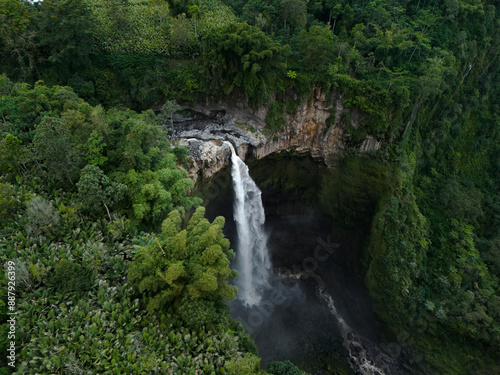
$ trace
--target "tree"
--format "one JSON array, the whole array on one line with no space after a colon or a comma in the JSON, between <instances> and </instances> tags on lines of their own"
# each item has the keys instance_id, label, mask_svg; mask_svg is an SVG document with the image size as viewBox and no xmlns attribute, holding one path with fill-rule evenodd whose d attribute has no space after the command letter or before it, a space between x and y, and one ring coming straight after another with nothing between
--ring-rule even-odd
<instances>
[{"instance_id":1,"label":"tree","mask_svg":"<svg viewBox=\"0 0 500 375\"><path fill-rule=\"evenodd\" d=\"M91 134L86 143L85 147L88 151L88 155L86 157L87 162L92 165L99 166L105 163L108 157L103 156L102 153L107 144L103 142L103 137L101 136L94 130Z\"/></svg>"},{"instance_id":2,"label":"tree","mask_svg":"<svg viewBox=\"0 0 500 375\"><path fill-rule=\"evenodd\" d=\"M222 92L228 95L237 87L243 88L248 99L253 104L262 102L281 89L281 79L284 68L283 60L289 50L276 43L258 28L244 23L233 24L218 30L212 30L203 38L204 52L205 87L212 93L218 94Z\"/></svg>"},{"instance_id":3,"label":"tree","mask_svg":"<svg viewBox=\"0 0 500 375\"><path fill-rule=\"evenodd\" d=\"M36 69L36 51L34 41L36 33L32 26L33 15L28 2L17 0L0 0L0 56L2 61L3 69L7 68L23 79L27 79Z\"/></svg>"},{"instance_id":4,"label":"tree","mask_svg":"<svg viewBox=\"0 0 500 375\"><path fill-rule=\"evenodd\" d=\"M23 158L25 151L21 141L15 136L11 134L7 134L4 139L0 141L0 170L5 177L11 172L11 177L16 177L20 175L20 172L24 171L26 167L23 162Z\"/></svg>"},{"instance_id":5,"label":"tree","mask_svg":"<svg viewBox=\"0 0 500 375\"><path fill-rule=\"evenodd\" d=\"M236 361L227 363L224 368L228 375L237 375L244 374L246 375L251 374L262 375L266 373L260 369L260 359L255 355L250 353L246 353L244 357L240 358Z\"/></svg>"},{"instance_id":6,"label":"tree","mask_svg":"<svg viewBox=\"0 0 500 375\"><path fill-rule=\"evenodd\" d=\"M284 24L285 31L287 31L287 23L290 27L290 29L302 28L306 26L307 20L307 2L303 0L282 0L279 5L280 15Z\"/></svg>"},{"instance_id":7,"label":"tree","mask_svg":"<svg viewBox=\"0 0 500 375\"><path fill-rule=\"evenodd\" d=\"M308 31L302 30L299 35L299 48L303 62L302 63L305 69L315 71L321 71L329 62L333 60L335 49L332 33L327 26L312 26Z\"/></svg>"},{"instance_id":8,"label":"tree","mask_svg":"<svg viewBox=\"0 0 500 375\"><path fill-rule=\"evenodd\" d=\"M332 27L332 34L335 30L336 22L339 15L341 15L342 9L342 4L334 0L327 0L327 7L330 8L328 24L330 25L332 17L334 19L334 23Z\"/></svg>"},{"instance_id":9,"label":"tree","mask_svg":"<svg viewBox=\"0 0 500 375\"><path fill-rule=\"evenodd\" d=\"M185 211L197 206L200 202L199 198L188 196L188 192L193 186L193 182L187 176L187 172L178 165L176 151L170 145L166 138L166 132L157 123L157 119L152 111L147 111L141 115L131 111L110 110L107 114L107 120L115 126L113 136L107 142L107 161L104 169L108 172L112 179L127 186L126 198L121 204L122 209L128 213L130 219L136 224L158 226L166 217L171 210L176 209Z\"/></svg>"},{"instance_id":10,"label":"tree","mask_svg":"<svg viewBox=\"0 0 500 375\"><path fill-rule=\"evenodd\" d=\"M163 159L170 164L161 169L138 172L133 169L124 174L122 173L116 174L116 179L127 186L127 199L123 204L123 208L128 214L130 219L136 224L142 223L146 225L156 227L166 216L171 210L176 209L180 211L185 211L197 206L200 202L199 198L187 197L188 190L193 189L193 183L191 179L187 178L187 172L175 166L176 155L170 153Z\"/></svg>"},{"instance_id":11,"label":"tree","mask_svg":"<svg viewBox=\"0 0 500 375\"><path fill-rule=\"evenodd\" d=\"M195 39L198 39L197 30L197 18L199 17L200 11L199 7L196 5L192 5L189 9L189 13L192 17L192 18L194 25L195 35Z\"/></svg>"},{"instance_id":12,"label":"tree","mask_svg":"<svg viewBox=\"0 0 500 375\"><path fill-rule=\"evenodd\" d=\"M74 141L75 139L65 125L64 120L58 117L46 116L36 128L36 132L34 140L35 154L41 163L42 170L39 175L49 184L53 186L64 187L70 187L76 183L79 177L80 170L85 164L84 154L78 145Z\"/></svg>"},{"instance_id":13,"label":"tree","mask_svg":"<svg viewBox=\"0 0 500 375\"><path fill-rule=\"evenodd\" d=\"M13 190L11 185L3 183L0 183L0 223L6 222L15 214L18 203L19 205L19 200L17 199L16 192Z\"/></svg>"},{"instance_id":14,"label":"tree","mask_svg":"<svg viewBox=\"0 0 500 375\"><path fill-rule=\"evenodd\" d=\"M223 217L218 217L211 223L204 218L205 208L199 207L183 229L181 215L177 210L172 211L162 225L161 235L149 244L138 249L129 267L128 275L130 283L147 296L148 300L148 311L165 312L170 306L180 306L183 298L187 296L194 300L218 301L222 298L233 299L236 294L236 287L228 284L227 280L235 277L237 273L229 268L229 259L235 255L230 248L229 241L225 238L222 231L225 221Z\"/></svg>"},{"instance_id":15,"label":"tree","mask_svg":"<svg viewBox=\"0 0 500 375\"><path fill-rule=\"evenodd\" d=\"M126 189L126 185L111 181L97 165L88 164L81 172L81 176L79 181L76 185L78 190L78 197L84 208L93 214L97 215L101 212L103 205L111 222L112 220L109 207L123 199Z\"/></svg>"},{"instance_id":16,"label":"tree","mask_svg":"<svg viewBox=\"0 0 500 375\"><path fill-rule=\"evenodd\" d=\"M284 361L275 361L268 363L267 368L267 372L271 375L308 375L302 371L292 363L288 360Z\"/></svg>"},{"instance_id":17,"label":"tree","mask_svg":"<svg viewBox=\"0 0 500 375\"><path fill-rule=\"evenodd\" d=\"M37 82L34 87L24 83L19 83L9 88L8 80L2 86L7 90L6 95L0 96L0 125L2 122L3 131L13 134L21 140L31 142L33 138L35 126L40 123L44 116L49 115L56 117L67 108L71 108L80 100L70 87L54 86L49 88L41 81Z\"/></svg>"},{"instance_id":18,"label":"tree","mask_svg":"<svg viewBox=\"0 0 500 375\"><path fill-rule=\"evenodd\" d=\"M174 100L167 100L163 106L162 107L160 112L159 117L161 123L165 123L168 120L170 120L170 126L173 127L173 117L174 113L182 109L182 107Z\"/></svg>"},{"instance_id":19,"label":"tree","mask_svg":"<svg viewBox=\"0 0 500 375\"><path fill-rule=\"evenodd\" d=\"M52 232L58 224L60 220L59 212L53 207L52 203L41 197L35 195L27 204L26 217L27 215L27 234L32 238L36 238L44 234Z\"/></svg>"},{"instance_id":20,"label":"tree","mask_svg":"<svg viewBox=\"0 0 500 375\"><path fill-rule=\"evenodd\" d=\"M95 28L93 24L93 19L87 6L83 0L45 0L40 4L40 8L35 21L38 29L37 40L37 45L49 66L57 69L57 76L60 81L68 78L70 74L82 70L90 64L89 58L89 54L92 50L94 45L93 34Z\"/></svg>"},{"instance_id":21,"label":"tree","mask_svg":"<svg viewBox=\"0 0 500 375\"><path fill-rule=\"evenodd\" d=\"M107 153L108 161L108 166L115 171L123 172L125 173L132 169L138 172L156 170L161 162L165 163L163 150L167 153L170 148L166 136L165 130L158 126L156 122L156 117L152 111L148 111L141 114L138 114L130 110L120 110L115 109L107 111L106 120L110 123L114 125L113 134L113 138L108 142L109 148Z\"/></svg>"},{"instance_id":22,"label":"tree","mask_svg":"<svg viewBox=\"0 0 500 375\"><path fill-rule=\"evenodd\" d=\"M172 29L170 37L170 45L172 52L174 56L191 56L196 45L196 39L193 30L192 24L188 18L186 18L185 14L181 14L176 18L172 20Z\"/></svg>"},{"instance_id":23,"label":"tree","mask_svg":"<svg viewBox=\"0 0 500 375\"><path fill-rule=\"evenodd\" d=\"M363 44L366 40L364 33L365 28L366 28L364 24L356 24L351 31L351 34L353 42L354 47L359 47L360 44Z\"/></svg>"},{"instance_id":24,"label":"tree","mask_svg":"<svg viewBox=\"0 0 500 375\"><path fill-rule=\"evenodd\" d=\"M269 32L270 31L274 30L277 25L278 21L277 16L278 15L277 2L269 2L261 0L250 0L246 1L242 11L242 19L249 23L250 25L254 25L258 27L262 30L267 28Z\"/></svg>"}]
</instances>

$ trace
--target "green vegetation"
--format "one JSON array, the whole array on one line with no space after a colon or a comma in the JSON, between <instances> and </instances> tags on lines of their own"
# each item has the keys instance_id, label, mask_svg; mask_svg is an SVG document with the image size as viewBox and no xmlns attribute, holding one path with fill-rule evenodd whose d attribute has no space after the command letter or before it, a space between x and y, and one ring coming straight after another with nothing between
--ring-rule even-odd
<instances>
[{"instance_id":1,"label":"green vegetation","mask_svg":"<svg viewBox=\"0 0 500 375\"><path fill-rule=\"evenodd\" d=\"M18 320L16 333L17 373L41 372L46 373L112 373L116 371L137 374L152 371L175 374L200 373L226 373L225 366L234 366L247 358L244 353L255 352L255 347L240 325L229 317L224 298L234 298L236 290L226 282L236 274L229 267L229 241L222 236L223 218L217 218L212 225L203 217L204 209L199 207L189 220L184 231L180 227L200 200L187 195L193 184L179 164L176 151L167 141L159 119L150 111L139 114L126 110L95 108L77 97L69 88L54 86L14 84L2 76L2 103L11 103L2 109L4 135L1 143L0 166L2 171L0 208L1 212L2 264L12 260L15 264ZM1 313L5 323L8 304L6 275L2 267ZM3 356L1 373L11 373ZM2 333L2 350L6 352L7 342ZM158 235L153 234L161 224L162 230Z\"/></svg>"},{"instance_id":2,"label":"green vegetation","mask_svg":"<svg viewBox=\"0 0 500 375\"><path fill-rule=\"evenodd\" d=\"M291 363L290 361L286 360L287 361L277 362L278 361L270 362L267 366L267 370L270 375L306 375L305 373Z\"/></svg>"},{"instance_id":3,"label":"green vegetation","mask_svg":"<svg viewBox=\"0 0 500 375\"><path fill-rule=\"evenodd\" d=\"M224 218L218 217L211 225L204 217L204 208L198 208L190 220L185 229L181 230L181 217L178 211L172 211L162 225L161 238L150 246L138 250L129 269L129 279L132 284L137 286L140 292L149 297L148 310L153 311L158 310L163 312L168 305L173 311L180 310L189 310L188 306L194 309L186 312L186 318L190 320L199 318L194 314L195 309L200 309L202 314L210 315L210 305L216 304L224 306L223 297L229 300L236 296L236 287L227 284L227 280L236 277L236 272L229 269L229 258L235 254L229 249L229 242L222 233ZM196 323L201 326L208 323L207 319L201 319Z\"/></svg>"},{"instance_id":4,"label":"green vegetation","mask_svg":"<svg viewBox=\"0 0 500 375\"><path fill-rule=\"evenodd\" d=\"M386 323L388 341L408 331L413 341L402 346L407 356L422 352L427 372L457 374L499 372L500 318L499 80L500 67L499 6L491 0L371 0L306 1L176 0L46 0L37 3L21 0L0 0L0 258L16 262L20 329L17 341L24 348L18 358L20 372L79 373L83 371L141 373L157 371L186 374L202 371L220 373L258 373L260 369L253 344L241 327L229 318L224 300L235 295L226 281L234 276L227 263L232 251L221 236L222 220L206 221L183 166L187 152L171 146L164 135L179 102L244 98L251 107L268 106L267 131L279 132L296 106L310 98L317 83L327 95L342 93L345 107L366 115L358 128L348 127L348 146L354 151L369 134L384 142L382 149L368 157L347 153L336 170L324 179L319 197L326 211L348 226L373 215L371 234L365 250L366 283L380 318ZM6 279L1 272L0 317L6 319ZM275 177L292 190L296 181ZM7 346L2 324L1 352ZM202 228L212 234L205 238L195 231ZM157 117L150 108L163 108ZM287 367L283 362L268 372Z\"/></svg>"},{"instance_id":5,"label":"green vegetation","mask_svg":"<svg viewBox=\"0 0 500 375\"><path fill-rule=\"evenodd\" d=\"M317 191L321 189L322 185L322 177L329 172L326 167L318 165L309 155L301 155L294 152L282 152L272 154L264 159L251 164L251 169L252 177L261 188L279 192L288 197L295 197L291 199L313 204L317 199Z\"/></svg>"}]
</instances>

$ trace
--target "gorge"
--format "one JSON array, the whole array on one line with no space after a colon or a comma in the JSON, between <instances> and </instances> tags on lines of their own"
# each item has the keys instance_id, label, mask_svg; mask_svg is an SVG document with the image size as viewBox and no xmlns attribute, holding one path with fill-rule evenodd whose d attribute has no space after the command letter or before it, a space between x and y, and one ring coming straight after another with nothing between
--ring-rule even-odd
<instances>
[{"instance_id":1,"label":"gorge","mask_svg":"<svg viewBox=\"0 0 500 375\"><path fill-rule=\"evenodd\" d=\"M276 360L290 360L312 374L336 374L337 369L366 375L405 374L399 363L381 349L378 334L379 329L372 316L369 299L364 290L359 261L359 251L367 228L352 230L332 229L332 221L319 209L317 201L303 199L307 189L296 187L286 193L279 188L286 178L297 179L286 172L293 169L307 171L310 178L303 182L310 185L327 169L309 156L286 156L273 160L271 156L251 163L250 170L263 188L262 199L266 213L265 232L273 268L272 275L263 267L255 269L254 277L265 278L266 287L259 288L260 296L248 299L248 275L253 265L259 264L258 254L262 249L256 237L256 260L248 259L242 265L241 261L250 250L244 245L249 241L241 239L240 211L243 193L237 176L242 169L249 169L232 153L232 183L227 177L230 168L226 167L211 178L204 190L216 192L207 203L207 212L209 219L222 214L227 220L225 233L236 251L234 267L240 272L234 283L240 288L240 298L230 303L233 317L240 321L256 342L263 365ZM271 167L283 172L280 178L270 177L268 171ZM254 186L248 184L247 196L255 196ZM250 220L255 208L247 206ZM340 310L350 324L337 311L336 305Z\"/></svg>"},{"instance_id":2,"label":"gorge","mask_svg":"<svg viewBox=\"0 0 500 375\"><path fill-rule=\"evenodd\" d=\"M500 5L496 0L272 0L0 0L0 352L14 351L15 362L0 355L0 374L30 374L309 375L500 375ZM15 328L6 321L15 315Z\"/></svg>"}]
</instances>

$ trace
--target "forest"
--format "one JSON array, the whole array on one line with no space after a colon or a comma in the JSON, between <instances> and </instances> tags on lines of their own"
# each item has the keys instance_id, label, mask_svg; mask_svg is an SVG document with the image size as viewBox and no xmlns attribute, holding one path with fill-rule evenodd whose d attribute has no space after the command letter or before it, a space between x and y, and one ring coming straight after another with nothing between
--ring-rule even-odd
<instances>
[{"instance_id":1,"label":"forest","mask_svg":"<svg viewBox=\"0 0 500 375\"><path fill-rule=\"evenodd\" d=\"M371 214L370 234L362 253L366 287L373 301L374 312L384 325L387 342L399 342L407 361L424 358L419 374L491 374L500 372L500 8L494 0L111 0L0 0L0 325L0 374L147 374L306 374L289 361L271 362L262 370L256 346L241 324L231 317L227 303L238 292L231 282L238 275L229 265L235 249L223 233L225 219L206 220L204 205L187 173L191 161L187 150L167 140L169 114L164 103L204 103L208 97L230 102L243 97L250 108L267 107L266 132L278 134L284 127L289 115L312 96L314 87L321 86L327 97L342 92L345 107L368 115L359 128L347 127L348 148L335 169L322 179L318 195L325 212L348 228ZM16 311L15 368L7 360L10 311ZM384 144L377 152L361 156L357 150L368 134ZM10 292L9 273L15 268L15 299Z\"/></svg>"}]
</instances>

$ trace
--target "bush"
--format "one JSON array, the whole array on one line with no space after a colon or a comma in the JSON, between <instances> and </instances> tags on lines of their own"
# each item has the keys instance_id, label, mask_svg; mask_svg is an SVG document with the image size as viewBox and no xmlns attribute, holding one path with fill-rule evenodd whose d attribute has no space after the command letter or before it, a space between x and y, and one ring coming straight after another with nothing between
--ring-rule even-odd
<instances>
[{"instance_id":1,"label":"bush","mask_svg":"<svg viewBox=\"0 0 500 375\"><path fill-rule=\"evenodd\" d=\"M54 271L50 278L50 284L54 286L58 290L64 292L81 292L89 290L92 284L92 276L89 270L75 262L66 259L62 259L54 266Z\"/></svg>"},{"instance_id":2,"label":"bush","mask_svg":"<svg viewBox=\"0 0 500 375\"><path fill-rule=\"evenodd\" d=\"M28 236L34 239L42 235L47 234L52 232L58 224L60 219L58 211L53 207L52 203L39 196L36 196L30 200L27 205L27 232Z\"/></svg>"},{"instance_id":3,"label":"bush","mask_svg":"<svg viewBox=\"0 0 500 375\"><path fill-rule=\"evenodd\" d=\"M272 104L267 113L266 119L265 120L267 129L273 132L277 132L283 130L286 123L285 105L282 103L274 101Z\"/></svg>"},{"instance_id":4,"label":"bush","mask_svg":"<svg viewBox=\"0 0 500 375\"><path fill-rule=\"evenodd\" d=\"M260 358L248 352L243 358L241 358L234 362L227 363L224 367L227 375L256 374L264 374L264 372L260 370Z\"/></svg>"},{"instance_id":5,"label":"bush","mask_svg":"<svg viewBox=\"0 0 500 375\"><path fill-rule=\"evenodd\" d=\"M276 361L270 362L267 366L267 372L271 375L308 375L302 371L292 363L287 360L285 361Z\"/></svg>"},{"instance_id":6,"label":"bush","mask_svg":"<svg viewBox=\"0 0 500 375\"><path fill-rule=\"evenodd\" d=\"M210 330L216 330L218 324L226 325L229 319L229 315L227 309L225 309L225 304L223 301L219 306L213 301L209 301L197 299L192 299L185 295L179 307L176 311L180 316L185 326L198 330L204 327Z\"/></svg>"}]
</instances>

